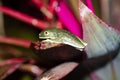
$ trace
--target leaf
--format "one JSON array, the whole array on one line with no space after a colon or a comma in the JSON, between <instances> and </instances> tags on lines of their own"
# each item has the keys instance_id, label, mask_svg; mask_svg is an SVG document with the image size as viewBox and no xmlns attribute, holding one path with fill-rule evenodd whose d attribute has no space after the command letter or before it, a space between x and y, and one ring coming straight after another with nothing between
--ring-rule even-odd
<instances>
[{"instance_id":1,"label":"leaf","mask_svg":"<svg viewBox=\"0 0 120 80\"><path fill-rule=\"evenodd\" d=\"M18 69L21 64L22 64L24 60L16 58L17 59L11 59L4 61L0 63L0 80L4 79L5 78L9 75L13 73L16 69Z\"/></svg>"},{"instance_id":2,"label":"leaf","mask_svg":"<svg viewBox=\"0 0 120 80\"><path fill-rule=\"evenodd\" d=\"M86 58L86 54L82 54L84 53L83 51L79 51L79 50L71 46L67 45L61 44L50 42L44 42L44 45L43 42L44 41L37 43L32 43L30 49L32 49L35 55L37 55L38 58L39 56L39 60L37 60L41 66L48 67L52 67L64 62L69 61L81 61Z\"/></svg>"},{"instance_id":3,"label":"leaf","mask_svg":"<svg viewBox=\"0 0 120 80\"><path fill-rule=\"evenodd\" d=\"M79 64L75 62L65 62L67 63L63 63L47 71L40 76L38 80L59 80L65 76L77 67Z\"/></svg>"},{"instance_id":4,"label":"leaf","mask_svg":"<svg viewBox=\"0 0 120 80\"><path fill-rule=\"evenodd\" d=\"M120 41L120 33L116 30L114 29L110 26L109 26L95 15L93 12L80 1L79 0L79 4L80 18L82 23L83 29L83 35L84 39L88 44L88 45L85 50L86 50L87 54L89 58L92 57L94 57L102 55L106 53L112 52L111 51L116 49L119 45ZM119 62L120 58L120 54L119 54L116 59L112 62L111 62L106 66L101 69L100 69L95 72L97 77L98 77L98 80L120 80L120 68L119 70L120 64Z\"/></svg>"}]
</instances>

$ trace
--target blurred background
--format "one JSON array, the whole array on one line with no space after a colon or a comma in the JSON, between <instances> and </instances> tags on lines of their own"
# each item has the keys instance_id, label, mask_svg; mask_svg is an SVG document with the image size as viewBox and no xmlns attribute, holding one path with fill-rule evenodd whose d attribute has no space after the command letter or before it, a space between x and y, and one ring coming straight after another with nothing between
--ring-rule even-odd
<instances>
[{"instance_id":1,"label":"blurred background","mask_svg":"<svg viewBox=\"0 0 120 80\"><path fill-rule=\"evenodd\" d=\"M7 14L10 12L6 13L1 10L0 13L0 33L1 37L3 35L11 36L19 38L34 40L38 39L38 33L43 29L39 29L35 27L30 23L28 23L22 20L17 19L19 18L14 18L14 17ZM40 11L38 7L35 2L34 4L32 1L33 0L23 0L25 1L19 0L0 0L0 5L2 5L14 10L18 11L22 13L24 13L38 19L42 20L42 21L47 23L51 25L49 26L55 26L59 25L66 26L61 23L59 23L59 19L57 19L58 15L53 11L52 12L50 15L52 14L53 17L50 19L47 18L45 12L46 14L47 10L46 11L41 9ZM120 11L119 6L120 8L120 1L118 0L91 0L93 4L95 10L95 14L101 18L102 20L111 25L117 28L119 28L120 22L120 14L119 16ZM78 0L67 0L65 2L67 6L71 11L71 12L78 21L79 19L79 15L78 4ZM44 4L45 7L48 7L48 4L51 5L49 2L49 0L41 0ZM82 0L85 2L88 0ZM39 4L43 5L42 3ZM58 0L59 2L61 1L59 0ZM57 0L52 0L55 1ZM49 16L48 14L47 16ZM64 28L66 28L65 26Z\"/></svg>"},{"instance_id":2,"label":"blurred background","mask_svg":"<svg viewBox=\"0 0 120 80\"><path fill-rule=\"evenodd\" d=\"M76 35L82 38L82 31L79 17L78 0L0 0L0 38L5 36L7 37L20 38L18 39L28 40L34 42L38 41L39 39L38 34L44 29L50 27L56 27L68 30L75 34ZM120 0L82 0L89 8L90 2L88 1L92 1L93 12L100 18L108 24L118 29L120 29ZM0 44L0 61L1 61L7 58L7 59L15 57L23 56L24 53L29 53L28 50L22 49L22 52L14 47L7 46L7 47L2 44ZM32 80L28 75L21 79L22 80Z\"/></svg>"}]
</instances>

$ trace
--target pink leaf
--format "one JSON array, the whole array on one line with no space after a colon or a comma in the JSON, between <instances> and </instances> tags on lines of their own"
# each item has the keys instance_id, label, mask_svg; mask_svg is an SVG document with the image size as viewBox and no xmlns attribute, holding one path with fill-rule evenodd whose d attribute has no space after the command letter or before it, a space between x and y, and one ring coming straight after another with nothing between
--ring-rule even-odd
<instances>
[{"instance_id":1,"label":"pink leaf","mask_svg":"<svg viewBox=\"0 0 120 80\"><path fill-rule=\"evenodd\" d=\"M4 61L0 63L0 79L3 79L12 73L17 69L18 69L20 65L24 62L24 59L16 58L15 59L11 59Z\"/></svg>"}]
</instances>

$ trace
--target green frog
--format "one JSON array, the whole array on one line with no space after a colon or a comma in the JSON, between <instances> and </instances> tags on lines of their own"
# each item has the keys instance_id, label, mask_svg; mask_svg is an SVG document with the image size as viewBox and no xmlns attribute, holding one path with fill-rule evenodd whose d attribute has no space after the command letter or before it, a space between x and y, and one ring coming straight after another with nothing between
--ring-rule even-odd
<instances>
[{"instance_id":1,"label":"green frog","mask_svg":"<svg viewBox=\"0 0 120 80\"><path fill-rule=\"evenodd\" d=\"M83 50L87 44L87 43L78 37L69 32L70 31L60 29L58 28L50 28L46 29L42 31L41 32L39 35L39 39L43 39L47 41L57 43L61 43L69 45L78 49L81 51L83 51Z\"/></svg>"}]
</instances>

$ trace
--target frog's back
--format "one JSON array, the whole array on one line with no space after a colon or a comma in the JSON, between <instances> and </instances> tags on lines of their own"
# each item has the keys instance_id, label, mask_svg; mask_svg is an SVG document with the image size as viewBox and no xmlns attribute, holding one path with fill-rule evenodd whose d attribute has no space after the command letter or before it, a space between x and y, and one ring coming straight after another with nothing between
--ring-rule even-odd
<instances>
[{"instance_id":1,"label":"frog's back","mask_svg":"<svg viewBox=\"0 0 120 80\"><path fill-rule=\"evenodd\" d=\"M51 29L47 29L57 35L56 40L60 42L62 42L69 45L79 48L83 48L87 45L83 43L85 43L85 42L79 38L68 31L56 28L49 28Z\"/></svg>"},{"instance_id":2,"label":"frog's back","mask_svg":"<svg viewBox=\"0 0 120 80\"><path fill-rule=\"evenodd\" d=\"M62 35L61 36L61 37L65 42L66 43L78 48L83 48L88 44L81 39L69 32L65 30L61 30L63 31L60 31Z\"/></svg>"}]
</instances>

